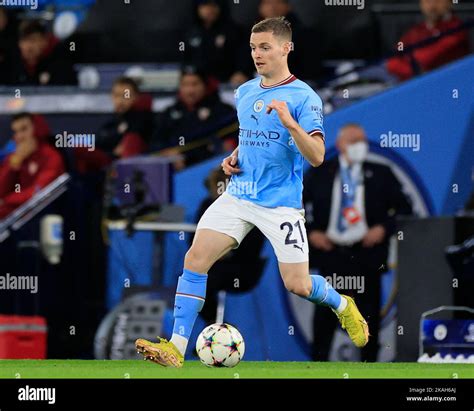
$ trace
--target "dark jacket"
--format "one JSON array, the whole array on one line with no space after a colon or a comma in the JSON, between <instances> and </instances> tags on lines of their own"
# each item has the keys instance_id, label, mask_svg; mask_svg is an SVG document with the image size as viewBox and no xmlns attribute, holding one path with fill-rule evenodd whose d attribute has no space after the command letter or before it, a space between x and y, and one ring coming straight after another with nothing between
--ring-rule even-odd
<instances>
[{"instance_id":1,"label":"dark jacket","mask_svg":"<svg viewBox=\"0 0 474 411\"><path fill-rule=\"evenodd\" d=\"M153 134L151 149L154 151L162 149L181 145L180 138L184 137L185 148L190 143L198 143L207 138L209 139L209 144L200 145L191 151L186 151L186 163L189 165L202 160L218 153L220 149L219 145L220 139L216 136L219 129L227 125L231 122L236 119L235 109L231 106L221 101L217 93L213 93L201 101L194 107L188 107L178 98L175 103L157 116L155 130Z\"/></svg>"},{"instance_id":2,"label":"dark jacket","mask_svg":"<svg viewBox=\"0 0 474 411\"><path fill-rule=\"evenodd\" d=\"M69 53L65 44L59 43L57 39L51 36L49 40L49 45L35 67L28 67L22 59L19 49L17 47L8 58L4 65L5 75L4 79L0 80L3 84L14 85L77 85L77 76L70 59L74 53Z\"/></svg>"},{"instance_id":3,"label":"dark jacket","mask_svg":"<svg viewBox=\"0 0 474 411\"><path fill-rule=\"evenodd\" d=\"M150 95L146 94L142 94L133 108L127 112L120 114L116 113L113 118L104 124L97 133L97 147L113 157L113 151L119 144L123 144L123 152L121 157L128 157L137 155L146 151L151 136L153 123L152 106L152 99Z\"/></svg>"},{"instance_id":4,"label":"dark jacket","mask_svg":"<svg viewBox=\"0 0 474 411\"><path fill-rule=\"evenodd\" d=\"M373 252L379 254L380 265L386 260L388 251L388 239L396 230L396 215L408 215L412 213L412 208L410 202L403 192L401 184L388 166L371 162L364 162L362 167L364 179L365 197L365 213L367 224L369 228L375 225L383 225L387 234L384 243L374 247ZM327 231L331 210L332 193L334 181L339 169L339 162L337 158L325 162L321 167L309 169L304 178L304 186L303 199L306 209L312 209L312 218L307 217L311 222L306 225L309 233L313 230ZM313 207L308 207L310 203Z\"/></svg>"},{"instance_id":5,"label":"dark jacket","mask_svg":"<svg viewBox=\"0 0 474 411\"><path fill-rule=\"evenodd\" d=\"M208 29L199 24L196 24L190 28L186 34L186 43L183 62L184 65L191 65L205 72L223 82L227 82L232 74L238 69L240 54L235 52L242 49L242 32L240 27L235 24L230 20L225 20L221 19L212 27Z\"/></svg>"}]
</instances>

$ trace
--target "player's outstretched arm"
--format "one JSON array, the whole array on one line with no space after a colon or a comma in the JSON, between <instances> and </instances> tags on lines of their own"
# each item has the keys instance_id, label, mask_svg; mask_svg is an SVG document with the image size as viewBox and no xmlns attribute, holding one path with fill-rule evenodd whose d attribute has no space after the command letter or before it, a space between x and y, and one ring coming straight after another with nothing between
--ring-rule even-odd
<instances>
[{"instance_id":1,"label":"player's outstretched arm","mask_svg":"<svg viewBox=\"0 0 474 411\"><path fill-rule=\"evenodd\" d=\"M318 167L324 162L325 148L324 141L319 135L311 136L297 123L290 113L286 102L274 100L269 104L267 106L267 115L273 110L276 111L282 124L287 128L300 152L313 167Z\"/></svg>"}]
</instances>

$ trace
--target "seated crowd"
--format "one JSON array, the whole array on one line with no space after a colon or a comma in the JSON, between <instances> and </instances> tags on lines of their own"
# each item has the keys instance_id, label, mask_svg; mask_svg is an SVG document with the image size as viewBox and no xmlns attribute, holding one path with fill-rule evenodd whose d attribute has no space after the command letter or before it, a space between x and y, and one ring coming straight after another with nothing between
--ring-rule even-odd
<instances>
[{"instance_id":1,"label":"seated crowd","mask_svg":"<svg viewBox=\"0 0 474 411\"><path fill-rule=\"evenodd\" d=\"M95 137L94 151L80 146L67 153L55 146L51 132L44 117L28 113L15 114L11 119L12 138L3 149L3 158L0 162L0 220L67 169L82 174L104 170L115 160L149 153L173 157L174 169L179 170L213 156L232 150L237 144L237 129L235 108L220 100L219 85L226 82L236 87L253 77L255 72L245 34L250 28L240 27L232 21L226 0L196 0L195 5L195 22L185 33L186 44L179 84L174 101L161 112L152 112L152 95L140 91L139 83L134 78L122 76L116 79L111 90L113 113L108 121L96 130L89 130ZM4 85L23 86L77 85L77 78L68 43L59 41L41 20L19 20L15 12L0 7L0 82ZM436 68L469 54L468 30L460 30L463 23L453 12L451 0L420 0L420 7L424 20L410 29L401 38L397 48L399 52L385 62L384 67L388 73L402 81ZM294 12L288 0L260 0L256 20L285 15L292 25L295 47L289 58L294 75L303 79L316 79L320 71L311 61L313 46L308 43L303 26ZM420 48L409 48L421 44Z\"/></svg>"}]
</instances>

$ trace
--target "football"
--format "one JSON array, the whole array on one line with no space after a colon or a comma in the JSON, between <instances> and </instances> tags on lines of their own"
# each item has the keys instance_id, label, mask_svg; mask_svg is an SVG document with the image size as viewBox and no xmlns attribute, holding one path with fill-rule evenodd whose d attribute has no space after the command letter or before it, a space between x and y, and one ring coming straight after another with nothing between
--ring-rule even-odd
<instances>
[{"instance_id":1,"label":"football","mask_svg":"<svg viewBox=\"0 0 474 411\"><path fill-rule=\"evenodd\" d=\"M200 334L197 340L196 349L201 362L208 367L234 367L240 362L244 355L245 349L245 344L242 336L236 328L228 324L223 323L221 324L213 324L205 328Z\"/></svg>"}]
</instances>

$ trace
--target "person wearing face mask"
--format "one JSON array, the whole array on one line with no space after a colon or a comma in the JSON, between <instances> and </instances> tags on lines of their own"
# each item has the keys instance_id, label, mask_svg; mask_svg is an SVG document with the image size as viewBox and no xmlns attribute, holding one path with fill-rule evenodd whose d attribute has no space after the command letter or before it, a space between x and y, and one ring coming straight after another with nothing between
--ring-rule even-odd
<instances>
[{"instance_id":1,"label":"person wearing face mask","mask_svg":"<svg viewBox=\"0 0 474 411\"><path fill-rule=\"evenodd\" d=\"M366 361L376 361L378 350L378 337L380 317L380 275L387 270L388 240L395 230L395 219L398 214L411 214L412 209L409 201L402 191L402 186L388 166L367 161L369 147L364 129L359 124L347 124L339 130L336 146L340 156L324 163L321 167L312 169L305 175L303 196L308 222L308 240L310 244L310 266L319 269L323 277L334 278L334 274L341 278L359 276L364 289L353 290L347 289L338 291L353 296L368 320L372 337L369 342L361 351L361 360ZM327 310L316 309L314 320L313 360L327 362L333 337L337 324Z\"/></svg>"}]
</instances>

